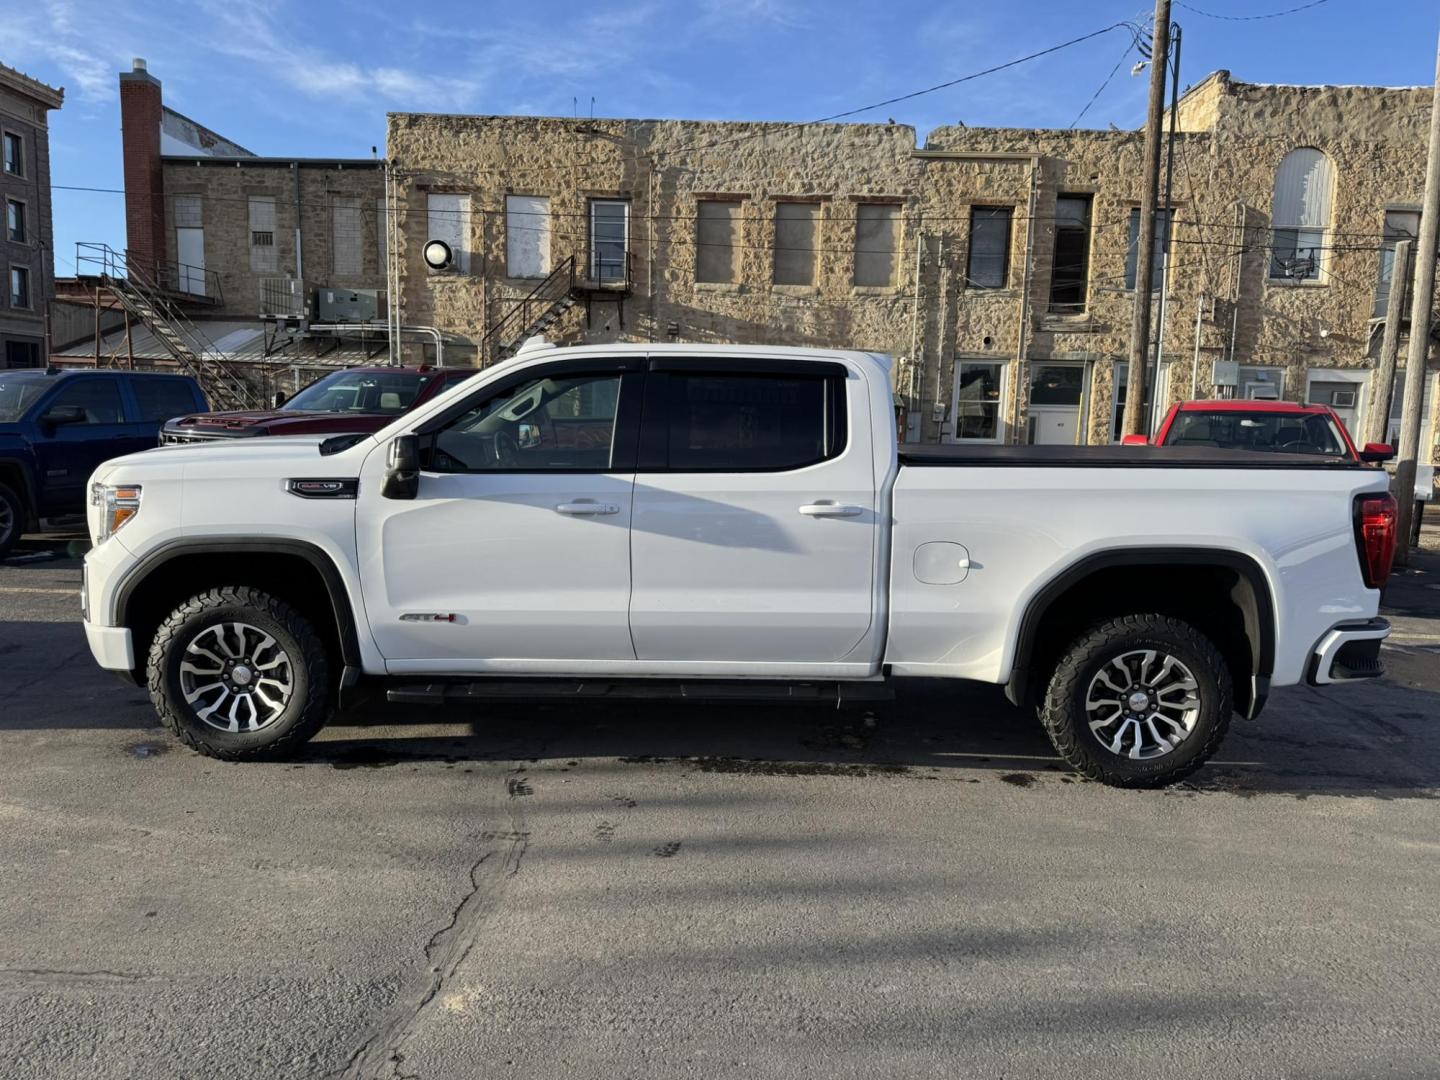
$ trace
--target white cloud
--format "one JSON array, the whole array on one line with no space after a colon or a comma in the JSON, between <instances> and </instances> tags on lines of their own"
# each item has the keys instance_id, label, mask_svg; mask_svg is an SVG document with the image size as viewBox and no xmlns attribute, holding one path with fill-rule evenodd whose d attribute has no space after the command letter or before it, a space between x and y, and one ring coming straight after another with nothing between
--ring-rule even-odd
<instances>
[{"instance_id":1,"label":"white cloud","mask_svg":"<svg viewBox=\"0 0 1440 1080\"><path fill-rule=\"evenodd\" d=\"M4 30L5 62L31 73L51 67L60 72L70 100L93 104L113 100L117 95L115 75L120 59L116 51L96 43L102 40L114 40L113 32L103 38L92 30L87 32L84 19L78 18L71 0L49 0L32 6L15 5L13 12L7 12Z\"/></svg>"}]
</instances>

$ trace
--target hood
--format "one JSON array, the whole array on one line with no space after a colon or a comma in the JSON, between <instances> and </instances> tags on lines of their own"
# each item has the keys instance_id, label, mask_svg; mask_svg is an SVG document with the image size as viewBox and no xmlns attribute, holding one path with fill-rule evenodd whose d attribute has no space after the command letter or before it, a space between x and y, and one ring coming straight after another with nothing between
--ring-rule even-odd
<instances>
[{"instance_id":1,"label":"hood","mask_svg":"<svg viewBox=\"0 0 1440 1080\"><path fill-rule=\"evenodd\" d=\"M318 448L327 436L317 435L295 436L164 445L106 461L104 468L172 466L240 459L255 464L281 460L314 464L323 460Z\"/></svg>"},{"instance_id":2,"label":"hood","mask_svg":"<svg viewBox=\"0 0 1440 1080\"><path fill-rule=\"evenodd\" d=\"M259 409L208 413L196 413L172 419L163 426L167 432L212 435L279 435L291 430L307 432L336 432L374 429L394 418L391 414L359 412L336 413L319 411L274 409Z\"/></svg>"}]
</instances>

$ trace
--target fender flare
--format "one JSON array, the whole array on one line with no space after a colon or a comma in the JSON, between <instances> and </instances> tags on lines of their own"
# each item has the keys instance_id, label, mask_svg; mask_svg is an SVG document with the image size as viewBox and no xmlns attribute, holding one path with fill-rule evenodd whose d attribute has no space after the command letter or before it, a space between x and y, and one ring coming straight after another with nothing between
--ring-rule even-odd
<instances>
[{"instance_id":1,"label":"fender flare","mask_svg":"<svg viewBox=\"0 0 1440 1080\"><path fill-rule=\"evenodd\" d=\"M196 555L251 554L276 554L300 557L318 572L325 586L335 621L344 665L359 670L362 666L357 627L349 595L339 570L331 556L317 545L306 541L287 539L230 537L182 537L160 545L139 560L125 576L116 591L110 625L129 626L128 615L135 594L152 575L177 558Z\"/></svg>"},{"instance_id":2,"label":"fender flare","mask_svg":"<svg viewBox=\"0 0 1440 1080\"><path fill-rule=\"evenodd\" d=\"M1237 700L1243 703L1242 713L1247 719L1258 715L1268 693L1270 678L1273 673L1276 641L1275 601L1268 581L1259 563L1252 556L1229 549L1196 547L1165 547L1161 548L1123 549L1094 553L1068 565L1043 585L1028 603L1020 619L1013 662L1004 692L1012 704L1023 707L1029 699L1032 653L1046 614L1059 597L1095 572L1127 566L1219 566L1236 572L1249 586L1248 594L1253 603L1236 596L1251 647L1251 687L1237 687Z\"/></svg>"}]
</instances>

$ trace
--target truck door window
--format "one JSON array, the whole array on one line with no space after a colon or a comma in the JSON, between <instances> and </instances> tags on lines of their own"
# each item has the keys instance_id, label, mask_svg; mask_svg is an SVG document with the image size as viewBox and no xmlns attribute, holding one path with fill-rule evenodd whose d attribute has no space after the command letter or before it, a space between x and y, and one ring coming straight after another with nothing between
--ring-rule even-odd
<instances>
[{"instance_id":1,"label":"truck door window","mask_svg":"<svg viewBox=\"0 0 1440 1080\"><path fill-rule=\"evenodd\" d=\"M75 407L84 410L85 424L109 424L122 422L122 409L118 386L113 378L83 378L72 382L62 388L44 407L47 412L54 408Z\"/></svg>"},{"instance_id":2,"label":"truck door window","mask_svg":"<svg viewBox=\"0 0 1440 1080\"><path fill-rule=\"evenodd\" d=\"M179 379L162 377L142 377L131 380L131 385L138 411L137 421L164 421L191 413L196 412L196 401L190 384Z\"/></svg>"},{"instance_id":3,"label":"truck door window","mask_svg":"<svg viewBox=\"0 0 1440 1080\"><path fill-rule=\"evenodd\" d=\"M500 392L457 417L435 434L427 468L442 472L518 471L605 471L611 464L621 384L620 375L535 378Z\"/></svg>"},{"instance_id":4,"label":"truck door window","mask_svg":"<svg viewBox=\"0 0 1440 1080\"><path fill-rule=\"evenodd\" d=\"M838 380L827 376L687 373L676 372L669 375L666 414L668 421L668 463L670 471L769 471L799 468L835 456L843 447L843 413L837 403L843 388Z\"/></svg>"}]
</instances>

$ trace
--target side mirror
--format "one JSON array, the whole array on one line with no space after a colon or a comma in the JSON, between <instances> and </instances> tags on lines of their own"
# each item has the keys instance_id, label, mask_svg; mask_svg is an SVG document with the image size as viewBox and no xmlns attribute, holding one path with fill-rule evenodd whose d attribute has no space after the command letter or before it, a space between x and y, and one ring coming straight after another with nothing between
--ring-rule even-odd
<instances>
[{"instance_id":1,"label":"side mirror","mask_svg":"<svg viewBox=\"0 0 1440 1080\"><path fill-rule=\"evenodd\" d=\"M47 428L83 423L86 421L86 411L80 406L58 406L52 408L40 417L40 423Z\"/></svg>"},{"instance_id":2,"label":"side mirror","mask_svg":"<svg viewBox=\"0 0 1440 1080\"><path fill-rule=\"evenodd\" d=\"M419 438L415 434L396 436L389 444L386 469L381 493L384 498L408 500L416 498L419 486Z\"/></svg>"},{"instance_id":3,"label":"side mirror","mask_svg":"<svg viewBox=\"0 0 1440 1080\"><path fill-rule=\"evenodd\" d=\"M1122 437L1121 444L1125 446L1146 446L1150 445L1150 441L1147 436L1139 434L1129 434Z\"/></svg>"},{"instance_id":4,"label":"side mirror","mask_svg":"<svg viewBox=\"0 0 1440 1080\"><path fill-rule=\"evenodd\" d=\"M1394 447L1388 444L1378 443L1367 443L1360 452L1359 456L1362 461L1372 463L1378 463L1388 461L1394 458L1396 454Z\"/></svg>"},{"instance_id":5,"label":"side mirror","mask_svg":"<svg viewBox=\"0 0 1440 1080\"><path fill-rule=\"evenodd\" d=\"M275 393L273 401L274 408L280 408L289 397L282 391Z\"/></svg>"}]
</instances>

